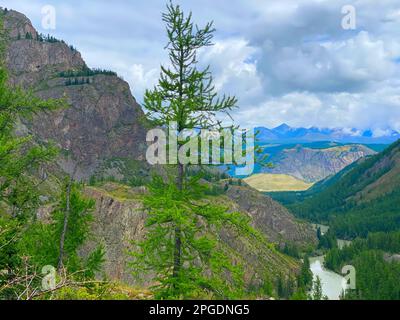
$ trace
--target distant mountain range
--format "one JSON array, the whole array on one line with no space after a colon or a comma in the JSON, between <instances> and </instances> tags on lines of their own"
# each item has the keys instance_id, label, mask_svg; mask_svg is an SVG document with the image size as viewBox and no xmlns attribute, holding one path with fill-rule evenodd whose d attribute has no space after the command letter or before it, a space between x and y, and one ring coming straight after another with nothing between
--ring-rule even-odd
<instances>
[{"instance_id":1,"label":"distant mountain range","mask_svg":"<svg viewBox=\"0 0 400 320\"><path fill-rule=\"evenodd\" d=\"M286 124L283 124L275 128L271 129L263 127L257 127L258 135L257 137L261 142L276 143L282 144L287 143L303 143L321 141L331 141L343 143L379 144L390 144L400 139L400 133L392 130L385 135L376 137L371 130L362 131L355 129L348 130L337 128L339 129L319 128L314 127L308 128L295 128L291 127Z\"/></svg>"},{"instance_id":2,"label":"distant mountain range","mask_svg":"<svg viewBox=\"0 0 400 320\"><path fill-rule=\"evenodd\" d=\"M366 144L344 143L320 141L306 143L274 143L260 142L262 152L257 158L260 160L255 164L254 174L262 173L273 174L286 174L308 183L314 183L337 173L349 165L361 158L370 156L385 149L387 144ZM234 176L234 167L227 171L229 174ZM273 164L272 168L264 165L267 163Z\"/></svg>"},{"instance_id":3,"label":"distant mountain range","mask_svg":"<svg viewBox=\"0 0 400 320\"><path fill-rule=\"evenodd\" d=\"M347 166L361 158L375 154L376 152L365 145L359 144L344 144L332 142L315 142L306 144L293 144L281 145L277 147L273 146L264 148L265 153L269 155L268 160L273 164L273 168L255 167L261 172L279 174L286 174L309 183L314 183L339 172Z\"/></svg>"}]
</instances>

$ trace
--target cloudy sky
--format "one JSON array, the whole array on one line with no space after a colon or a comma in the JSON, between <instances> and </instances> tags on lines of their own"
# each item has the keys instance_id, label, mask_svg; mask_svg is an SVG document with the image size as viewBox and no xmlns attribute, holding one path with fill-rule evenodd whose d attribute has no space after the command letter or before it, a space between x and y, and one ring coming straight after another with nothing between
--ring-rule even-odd
<instances>
[{"instance_id":1,"label":"cloudy sky","mask_svg":"<svg viewBox=\"0 0 400 320\"><path fill-rule=\"evenodd\" d=\"M238 98L240 108L235 113L235 119L244 126L264 126L273 127L283 123L293 126L341 127L345 128L372 129L376 135L381 135L391 129L400 131L400 0L278 0L180 0L176 0L184 9L193 11L195 21L201 25L212 19L217 29L214 40L215 46L201 53L202 65L210 64L215 77L216 84L221 93L235 94ZM0 6L16 9L27 15L39 31L52 34L77 47L90 67L99 67L115 70L130 83L133 94L141 103L144 90L154 85L158 77L160 64L167 62L164 47L166 43L165 30L160 18L165 6L165 0L68 0L0 0ZM54 5L57 15L55 30L43 30L41 9L45 5ZM356 12L355 29L343 29L342 22L346 15L342 10L345 5L352 5Z\"/></svg>"}]
</instances>

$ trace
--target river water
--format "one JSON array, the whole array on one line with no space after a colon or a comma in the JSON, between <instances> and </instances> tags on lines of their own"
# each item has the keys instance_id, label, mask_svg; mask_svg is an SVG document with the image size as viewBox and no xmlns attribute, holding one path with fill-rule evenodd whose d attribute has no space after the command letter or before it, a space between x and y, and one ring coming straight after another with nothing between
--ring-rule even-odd
<instances>
[{"instance_id":1,"label":"river water","mask_svg":"<svg viewBox=\"0 0 400 320\"><path fill-rule=\"evenodd\" d=\"M314 281L318 275L321 280L322 288L323 295L325 295L331 300L339 300L341 294L346 288L346 282L345 278L338 274L332 271L325 269L323 265L324 261L324 256L320 256L318 257L314 257L310 258L310 269L313 275Z\"/></svg>"},{"instance_id":2,"label":"river water","mask_svg":"<svg viewBox=\"0 0 400 320\"><path fill-rule=\"evenodd\" d=\"M321 280L323 295L327 296L331 300L339 300L340 296L347 286L345 278L338 274L330 270L324 268L324 256L320 256L318 257L313 257L309 259L310 263L310 269L313 275L313 280L316 280L317 275ZM329 226L318 224L312 224L314 230L320 229L322 235L328 232ZM350 245L352 241L337 239L338 249L342 249L346 246Z\"/></svg>"}]
</instances>

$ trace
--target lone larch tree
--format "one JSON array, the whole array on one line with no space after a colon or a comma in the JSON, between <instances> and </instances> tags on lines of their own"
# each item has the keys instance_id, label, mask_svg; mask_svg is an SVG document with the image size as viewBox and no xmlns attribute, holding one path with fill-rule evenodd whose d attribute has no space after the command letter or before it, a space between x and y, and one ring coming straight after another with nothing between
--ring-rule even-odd
<instances>
[{"instance_id":1,"label":"lone larch tree","mask_svg":"<svg viewBox=\"0 0 400 320\"><path fill-rule=\"evenodd\" d=\"M259 236L250 226L248 219L238 213L228 213L228 209L205 198L206 187L199 182L199 178L188 174L188 165L179 162L171 165L177 170L168 183L159 178L154 178L149 187L150 192L144 201L149 210L149 217L146 225L148 230L146 239L137 245L140 249L131 253L134 257L133 268L138 273L145 269L156 274L157 290L159 298L182 298L195 296L201 292L223 298L238 296L243 286L242 270L240 265L233 265L224 251L218 234L221 227L228 227L244 235ZM219 115L224 114L230 117L230 113L237 106L237 98L229 96L218 96L209 67L199 68L199 50L211 46L214 30L213 23L207 23L203 29L193 23L191 13L186 16L179 6L170 3L161 18L165 22L168 41L169 65L161 67L160 79L154 89L145 92L144 105L148 117L156 126L175 131L179 137L186 131L207 129L217 131L223 128ZM184 139L178 139L177 146L178 154L185 143ZM225 282L224 277L231 279Z\"/></svg>"}]
</instances>

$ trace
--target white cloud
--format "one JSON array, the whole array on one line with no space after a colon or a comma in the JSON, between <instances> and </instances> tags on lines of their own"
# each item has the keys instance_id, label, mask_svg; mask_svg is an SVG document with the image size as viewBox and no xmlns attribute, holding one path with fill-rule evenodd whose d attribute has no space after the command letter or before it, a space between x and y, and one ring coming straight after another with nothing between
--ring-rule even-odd
<instances>
[{"instance_id":1,"label":"white cloud","mask_svg":"<svg viewBox=\"0 0 400 320\"><path fill-rule=\"evenodd\" d=\"M247 105L261 101L263 97L263 89L262 82L257 70L257 48L251 47L246 40L238 38L230 38L216 41L214 46L202 51L200 55L200 59L203 66L210 65L214 78L216 89L221 92L238 97L240 105Z\"/></svg>"},{"instance_id":2,"label":"white cloud","mask_svg":"<svg viewBox=\"0 0 400 320\"><path fill-rule=\"evenodd\" d=\"M327 1L315 0L251 0L247 1L237 0L205 1L177 0L186 11L193 10L193 18L201 24L213 19L217 29L214 47L208 48L200 56L203 65L210 64L217 87L222 93L235 94L239 99L240 110L236 111L236 118L243 126L256 125L276 126L284 122L294 126L307 126L357 128L361 130L371 128L377 136L391 129L400 130L400 4L398 0L331 0ZM104 0L89 1L33 0L2 0L1 5L14 8L27 14L40 30L40 7L46 4L54 5L57 10L57 28L55 35L77 46L90 66L114 69L128 81L136 98L141 101L144 90L153 86L157 79L161 63L167 63L167 53L163 49L166 43L165 32L160 13L164 9L165 1L149 0L145 2L117 0L111 2ZM341 26L341 6L350 4L356 8L357 20L357 29L353 31L343 30Z\"/></svg>"},{"instance_id":3,"label":"white cloud","mask_svg":"<svg viewBox=\"0 0 400 320\"><path fill-rule=\"evenodd\" d=\"M129 69L130 73L125 77L128 82L132 83L133 87L132 88L139 96L143 96L146 89L151 89L157 84L159 76L159 69L151 69L145 72L143 65L135 64Z\"/></svg>"}]
</instances>

